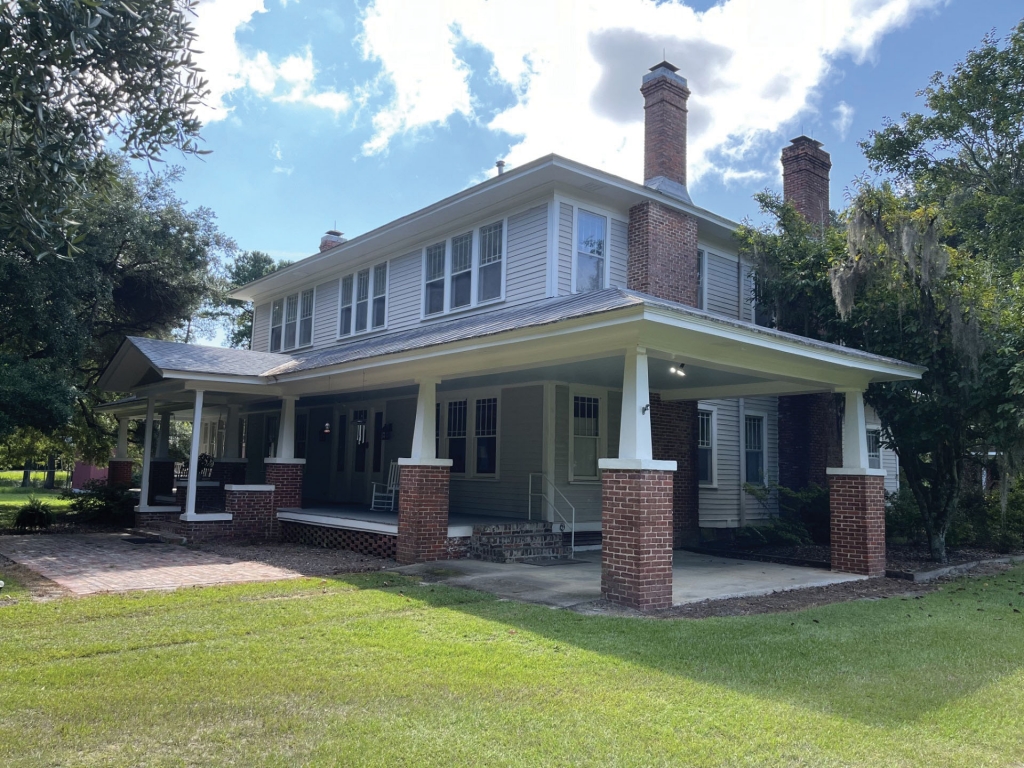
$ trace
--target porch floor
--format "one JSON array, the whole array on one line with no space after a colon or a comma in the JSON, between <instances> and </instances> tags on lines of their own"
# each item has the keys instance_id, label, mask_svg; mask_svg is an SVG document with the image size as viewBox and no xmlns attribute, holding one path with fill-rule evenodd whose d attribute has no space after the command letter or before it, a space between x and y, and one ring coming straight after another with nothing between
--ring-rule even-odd
<instances>
[{"instance_id":1,"label":"porch floor","mask_svg":"<svg viewBox=\"0 0 1024 768\"><path fill-rule=\"evenodd\" d=\"M579 565L543 567L517 563L503 564L466 560L425 563L395 568L397 572L438 579L448 584L476 589L506 598L565 608L601 599L601 552L578 552L576 558L585 562ZM862 576L811 568L716 557L676 550L673 560L673 605L699 602L704 600L754 596L800 588L821 586L867 578Z\"/></svg>"},{"instance_id":2,"label":"porch floor","mask_svg":"<svg viewBox=\"0 0 1024 768\"><path fill-rule=\"evenodd\" d=\"M397 533L398 512L373 511L366 505L342 504L294 508L278 508L278 519L324 526L373 531L384 533ZM449 517L449 537L471 536L473 526L527 522L524 518L515 518L487 515L459 514L451 513Z\"/></svg>"}]
</instances>

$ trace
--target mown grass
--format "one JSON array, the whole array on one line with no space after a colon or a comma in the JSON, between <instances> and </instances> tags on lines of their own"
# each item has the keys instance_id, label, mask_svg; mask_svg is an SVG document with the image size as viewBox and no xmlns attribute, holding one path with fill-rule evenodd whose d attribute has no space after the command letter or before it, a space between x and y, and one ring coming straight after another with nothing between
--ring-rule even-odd
<instances>
[{"instance_id":1,"label":"mown grass","mask_svg":"<svg viewBox=\"0 0 1024 768\"><path fill-rule=\"evenodd\" d=\"M30 497L35 496L42 499L50 505L56 520L61 520L68 512L70 500L61 498L61 490L47 490L39 488L0 487L0 529L12 526L18 511L27 503Z\"/></svg>"},{"instance_id":2,"label":"mown grass","mask_svg":"<svg viewBox=\"0 0 1024 768\"><path fill-rule=\"evenodd\" d=\"M384 574L147 594L26 603L0 608L0 764L8 766L64 765L425 766L483 765L906 766L1012 766L1024 760L1024 616L1012 611L1022 601L1024 568L1005 575L951 587L919 599L838 604L800 613L698 621L664 621L584 616Z\"/></svg>"}]
</instances>

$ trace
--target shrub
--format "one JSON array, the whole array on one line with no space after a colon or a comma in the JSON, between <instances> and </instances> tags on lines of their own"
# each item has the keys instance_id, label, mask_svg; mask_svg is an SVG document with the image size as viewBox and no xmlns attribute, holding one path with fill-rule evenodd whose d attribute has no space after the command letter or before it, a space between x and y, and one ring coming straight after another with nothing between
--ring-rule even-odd
<instances>
[{"instance_id":1,"label":"shrub","mask_svg":"<svg viewBox=\"0 0 1024 768\"><path fill-rule=\"evenodd\" d=\"M768 546L796 546L809 545L813 543L810 534L800 521L787 518L778 517L757 525L745 526L735 529L734 540L737 545L749 547Z\"/></svg>"},{"instance_id":2,"label":"shrub","mask_svg":"<svg viewBox=\"0 0 1024 768\"><path fill-rule=\"evenodd\" d=\"M49 528L53 521L53 516L50 505L35 496L30 496L29 501L18 510L14 524L15 528L24 529L34 528L39 529Z\"/></svg>"},{"instance_id":3,"label":"shrub","mask_svg":"<svg viewBox=\"0 0 1024 768\"><path fill-rule=\"evenodd\" d=\"M923 527L921 515L915 498L909 487L904 482L896 493L886 494L886 540L893 543L920 543L926 539Z\"/></svg>"},{"instance_id":4,"label":"shrub","mask_svg":"<svg viewBox=\"0 0 1024 768\"><path fill-rule=\"evenodd\" d=\"M812 483L798 492L778 485L780 518L799 522L814 544L830 544L830 499L828 489Z\"/></svg>"},{"instance_id":5,"label":"shrub","mask_svg":"<svg viewBox=\"0 0 1024 768\"><path fill-rule=\"evenodd\" d=\"M79 515L82 521L106 525L121 526L134 524L134 510L136 499L127 488L107 485L105 481L90 481L80 492L64 494L64 498L71 499L70 508Z\"/></svg>"}]
</instances>

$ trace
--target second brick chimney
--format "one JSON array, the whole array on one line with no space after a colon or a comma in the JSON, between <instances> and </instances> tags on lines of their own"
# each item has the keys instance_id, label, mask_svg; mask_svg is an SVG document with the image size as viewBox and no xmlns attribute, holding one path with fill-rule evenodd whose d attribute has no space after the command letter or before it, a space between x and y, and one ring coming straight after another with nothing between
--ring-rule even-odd
<instances>
[{"instance_id":1,"label":"second brick chimney","mask_svg":"<svg viewBox=\"0 0 1024 768\"><path fill-rule=\"evenodd\" d=\"M643 78L641 88L645 101L645 131L644 184L691 202L686 189L687 179L687 103L690 93L686 79L678 74L678 69L666 60L652 67Z\"/></svg>"},{"instance_id":2,"label":"second brick chimney","mask_svg":"<svg viewBox=\"0 0 1024 768\"><path fill-rule=\"evenodd\" d=\"M783 148L782 155L784 198L787 202L791 202L810 224L817 226L826 226L829 221L829 175L831 167L830 154L821 149L822 143L802 135L792 140L789 146Z\"/></svg>"}]
</instances>

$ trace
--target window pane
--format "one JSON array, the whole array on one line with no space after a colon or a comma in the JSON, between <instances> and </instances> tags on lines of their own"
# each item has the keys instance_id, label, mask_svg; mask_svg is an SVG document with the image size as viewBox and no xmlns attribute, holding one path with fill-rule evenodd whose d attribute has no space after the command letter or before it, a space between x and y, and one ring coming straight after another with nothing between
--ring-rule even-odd
<instances>
[{"instance_id":1,"label":"window pane","mask_svg":"<svg viewBox=\"0 0 1024 768\"><path fill-rule=\"evenodd\" d=\"M373 297L385 297L387 286L387 262L374 266Z\"/></svg>"},{"instance_id":2,"label":"window pane","mask_svg":"<svg viewBox=\"0 0 1024 768\"><path fill-rule=\"evenodd\" d=\"M301 303L299 339L299 345L304 346L309 345L312 341L313 309L313 290L311 289L303 292L301 296Z\"/></svg>"},{"instance_id":3,"label":"window pane","mask_svg":"<svg viewBox=\"0 0 1024 768\"><path fill-rule=\"evenodd\" d=\"M702 483L712 483L712 452L710 448L698 447L698 480Z\"/></svg>"},{"instance_id":4,"label":"window pane","mask_svg":"<svg viewBox=\"0 0 1024 768\"><path fill-rule=\"evenodd\" d=\"M470 232L452 239L452 274L467 271L472 269L472 233ZM498 257L500 260L500 253Z\"/></svg>"},{"instance_id":5,"label":"window pane","mask_svg":"<svg viewBox=\"0 0 1024 768\"><path fill-rule=\"evenodd\" d=\"M880 434L878 430L867 430L867 449L868 453L869 467L873 469L881 469L880 442Z\"/></svg>"},{"instance_id":6,"label":"window pane","mask_svg":"<svg viewBox=\"0 0 1024 768\"><path fill-rule=\"evenodd\" d=\"M763 449L763 417L759 416L746 416L745 422L746 424L746 446L747 450L757 450L759 451Z\"/></svg>"},{"instance_id":7,"label":"window pane","mask_svg":"<svg viewBox=\"0 0 1024 768\"><path fill-rule=\"evenodd\" d=\"M445 244L443 242L428 247L426 251L425 315L437 314L444 311Z\"/></svg>"},{"instance_id":8,"label":"window pane","mask_svg":"<svg viewBox=\"0 0 1024 768\"><path fill-rule=\"evenodd\" d=\"M577 220L577 270L576 287L577 293L604 289L604 280L606 245L606 218L583 210L579 210Z\"/></svg>"},{"instance_id":9,"label":"window pane","mask_svg":"<svg viewBox=\"0 0 1024 768\"><path fill-rule=\"evenodd\" d=\"M502 244L503 222L499 222L480 228L480 265L482 266L502 260Z\"/></svg>"},{"instance_id":10,"label":"window pane","mask_svg":"<svg viewBox=\"0 0 1024 768\"><path fill-rule=\"evenodd\" d=\"M497 401L496 397L476 400L476 420L475 424L476 444L476 474L496 474Z\"/></svg>"},{"instance_id":11,"label":"window pane","mask_svg":"<svg viewBox=\"0 0 1024 768\"><path fill-rule=\"evenodd\" d=\"M468 306L471 302L471 284L472 276L470 271L452 275L451 302L452 309ZM486 269L493 269L493 267L489 267Z\"/></svg>"},{"instance_id":12,"label":"window pane","mask_svg":"<svg viewBox=\"0 0 1024 768\"><path fill-rule=\"evenodd\" d=\"M273 302L272 307L270 342L270 350L275 352L280 350L282 346L282 330L284 306L284 299L278 299Z\"/></svg>"},{"instance_id":13,"label":"window pane","mask_svg":"<svg viewBox=\"0 0 1024 768\"><path fill-rule=\"evenodd\" d=\"M426 275L426 280L431 281L437 279L443 279L445 275L445 243L442 242L428 247L426 253L427 264Z\"/></svg>"},{"instance_id":14,"label":"window pane","mask_svg":"<svg viewBox=\"0 0 1024 768\"><path fill-rule=\"evenodd\" d=\"M352 304L353 278L351 275L344 278L341 283L341 293L340 302L341 306L340 319L340 335L345 336L351 334L352 328Z\"/></svg>"},{"instance_id":15,"label":"window pane","mask_svg":"<svg viewBox=\"0 0 1024 768\"><path fill-rule=\"evenodd\" d=\"M352 309L350 305L349 307L343 307L341 311L340 328L340 335L345 336L350 335L352 330Z\"/></svg>"},{"instance_id":16,"label":"window pane","mask_svg":"<svg viewBox=\"0 0 1024 768\"><path fill-rule=\"evenodd\" d=\"M272 315L271 324L277 326L281 325L283 314L283 299L278 299L273 302L272 309Z\"/></svg>"},{"instance_id":17,"label":"window pane","mask_svg":"<svg viewBox=\"0 0 1024 768\"><path fill-rule=\"evenodd\" d=\"M284 349L293 349L296 345L296 337L298 306L298 293L287 297L285 313Z\"/></svg>"},{"instance_id":18,"label":"window pane","mask_svg":"<svg viewBox=\"0 0 1024 768\"><path fill-rule=\"evenodd\" d=\"M500 298L501 294L502 278L502 267L500 261L481 268L479 272L479 301L486 301Z\"/></svg>"},{"instance_id":19,"label":"window pane","mask_svg":"<svg viewBox=\"0 0 1024 768\"><path fill-rule=\"evenodd\" d=\"M448 457L453 461L451 472L456 473L465 473L466 464L467 401L459 401L449 402L447 416Z\"/></svg>"},{"instance_id":20,"label":"window pane","mask_svg":"<svg viewBox=\"0 0 1024 768\"><path fill-rule=\"evenodd\" d=\"M355 328L356 332L361 332L367 329L368 312L369 280L370 275L369 270L364 270L357 274L357 298Z\"/></svg>"},{"instance_id":21,"label":"window pane","mask_svg":"<svg viewBox=\"0 0 1024 768\"><path fill-rule=\"evenodd\" d=\"M449 438L448 445L449 458L452 462L451 473L464 474L466 470L466 437Z\"/></svg>"},{"instance_id":22,"label":"window pane","mask_svg":"<svg viewBox=\"0 0 1024 768\"><path fill-rule=\"evenodd\" d=\"M575 478L593 478L598 476L597 457L597 448L598 442L595 438L574 437L574 449L573 474Z\"/></svg>"},{"instance_id":23,"label":"window pane","mask_svg":"<svg viewBox=\"0 0 1024 768\"><path fill-rule=\"evenodd\" d=\"M426 305L425 314L429 315L443 312L444 306L444 284L443 279L426 284Z\"/></svg>"},{"instance_id":24,"label":"window pane","mask_svg":"<svg viewBox=\"0 0 1024 768\"><path fill-rule=\"evenodd\" d=\"M355 331L360 332L365 331L367 327L367 320L368 306L366 301L360 301L356 307L356 312Z\"/></svg>"},{"instance_id":25,"label":"window pane","mask_svg":"<svg viewBox=\"0 0 1024 768\"><path fill-rule=\"evenodd\" d=\"M577 260L576 291L580 293L601 290L604 286L604 260L585 254L579 254Z\"/></svg>"},{"instance_id":26,"label":"window pane","mask_svg":"<svg viewBox=\"0 0 1024 768\"><path fill-rule=\"evenodd\" d=\"M386 320L386 301L384 297L378 297L373 300L373 313L372 324L374 329L384 327Z\"/></svg>"},{"instance_id":27,"label":"window pane","mask_svg":"<svg viewBox=\"0 0 1024 768\"><path fill-rule=\"evenodd\" d=\"M763 483L764 479L763 474L763 455L761 450L746 450L746 483L757 484Z\"/></svg>"},{"instance_id":28,"label":"window pane","mask_svg":"<svg viewBox=\"0 0 1024 768\"><path fill-rule=\"evenodd\" d=\"M282 328L279 326L271 329L270 350L274 352L280 351L282 338Z\"/></svg>"},{"instance_id":29,"label":"window pane","mask_svg":"<svg viewBox=\"0 0 1024 768\"><path fill-rule=\"evenodd\" d=\"M476 443L477 447L476 466L476 473L482 475L492 475L496 474L496 437L478 437Z\"/></svg>"},{"instance_id":30,"label":"window pane","mask_svg":"<svg viewBox=\"0 0 1024 768\"><path fill-rule=\"evenodd\" d=\"M700 411L698 415L698 424L699 428L698 439L698 446L704 448L712 448L712 442L711 426L712 422L712 413L707 411Z\"/></svg>"},{"instance_id":31,"label":"window pane","mask_svg":"<svg viewBox=\"0 0 1024 768\"><path fill-rule=\"evenodd\" d=\"M599 398L574 396L574 436L581 437L599 437Z\"/></svg>"},{"instance_id":32,"label":"window pane","mask_svg":"<svg viewBox=\"0 0 1024 768\"><path fill-rule=\"evenodd\" d=\"M746 483L764 483L764 456L763 431L764 419L760 416L745 416L745 455Z\"/></svg>"}]
</instances>

